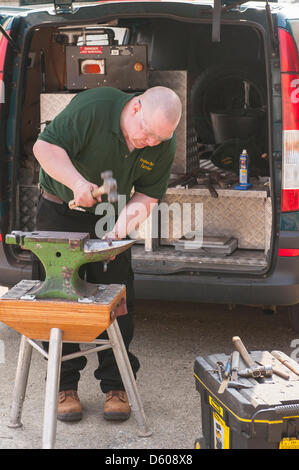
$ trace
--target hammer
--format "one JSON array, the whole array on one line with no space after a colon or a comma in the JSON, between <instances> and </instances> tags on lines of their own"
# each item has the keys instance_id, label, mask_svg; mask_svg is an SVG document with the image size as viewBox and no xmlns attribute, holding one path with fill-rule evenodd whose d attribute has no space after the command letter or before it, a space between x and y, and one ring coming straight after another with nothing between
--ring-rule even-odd
<instances>
[{"instance_id":1,"label":"hammer","mask_svg":"<svg viewBox=\"0 0 299 470\"><path fill-rule=\"evenodd\" d=\"M256 369L256 366L254 361L249 354L245 346L240 338L241 337L236 336L231 339L232 340L236 348L240 353L246 365L250 368L251 372L255 369ZM272 365L264 364L260 364L265 367L264 371L264 375L260 376L262 378L271 376L272 374L273 373L287 380L289 379L289 376L283 372L282 372L276 368L273 368Z\"/></svg>"},{"instance_id":2,"label":"hammer","mask_svg":"<svg viewBox=\"0 0 299 470\"><path fill-rule=\"evenodd\" d=\"M250 377L254 378L265 377L272 377L273 371L273 369L271 365L268 365L264 366L257 366L238 371L238 375L242 377Z\"/></svg>"},{"instance_id":3,"label":"hammer","mask_svg":"<svg viewBox=\"0 0 299 470\"><path fill-rule=\"evenodd\" d=\"M107 194L108 196L108 202L117 202L118 197L117 190L117 182L112 176L112 172L110 171L106 171L101 173L101 177L103 181L103 185L95 189L93 189L91 193L93 198L95 199L100 195ZM75 200L71 200L69 203L69 208L71 209L75 209L78 207L75 202Z\"/></svg>"}]
</instances>

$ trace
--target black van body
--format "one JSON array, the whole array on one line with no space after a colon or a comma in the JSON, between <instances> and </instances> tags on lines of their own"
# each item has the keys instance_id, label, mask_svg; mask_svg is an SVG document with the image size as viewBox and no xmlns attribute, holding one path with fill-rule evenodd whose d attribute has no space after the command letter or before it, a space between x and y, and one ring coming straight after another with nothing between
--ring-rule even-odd
<instances>
[{"instance_id":1,"label":"black van body","mask_svg":"<svg viewBox=\"0 0 299 470\"><path fill-rule=\"evenodd\" d=\"M181 214L167 213L173 233L159 236L157 241L141 228L132 253L137 297L165 300L259 305L266 309L288 304L293 328L299 328L299 182L296 187L297 162L299 157L299 5L290 3L249 2L238 5L231 0L213 2L173 1L105 1L81 5L62 2L51 5L0 6L1 37L0 42L0 66L1 92L0 117L0 285L11 286L32 276L31 255L5 242L5 235L14 230L32 231L38 197L38 165L32 153L32 147L40 131L54 116L50 116L48 103L56 97L69 99L72 95L90 87L106 85L119 87L127 91L144 89L160 83L174 88L182 97L184 108L183 119L178 130L178 148L168 191L163 202L181 208L183 204L202 204L203 246L192 249L182 248L183 238L174 233ZM250 158L250 178L254 186L247 191L234 189L238 185L240 152L245 147ZM141 64L144 76L137 75L130 71L137 64ZM98 76L88 76L89 64L98 67ZM71 47L75 48L79 56L70 56ZM102 56L108 46L111 55ZM89 52L81 58L85 46Z\"/></svg>"}]
</instances>

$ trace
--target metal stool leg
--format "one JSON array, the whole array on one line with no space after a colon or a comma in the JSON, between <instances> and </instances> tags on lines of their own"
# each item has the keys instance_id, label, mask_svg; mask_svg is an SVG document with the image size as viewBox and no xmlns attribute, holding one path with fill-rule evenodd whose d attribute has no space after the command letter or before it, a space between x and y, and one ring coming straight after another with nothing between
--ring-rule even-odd
<instances>
[{"instance_id":1,"label":"metal stool leg","mask_svg":"<svg viewBox=\"0 0 299 470\"><path fill-rule=\"evenodd\" d=\"M142 437L147 437L153 434L147 425L144 412L134 376L123 340L117 321L116 319L107 329L107 331L109 338L115 357L119 370L131 407L139 428L139 435Z\"/></svg>"},{"instance_id":2,"label":"metal stool leg","mask_svg":"<svg viewBox=\"0 0 299 470\"><path fill-rule=\"evenodd\" d=\"M57 328L52 328L50 334L49 348L48 357L47 378L44 411L43 440L43 449L52 449L54 446L56 437L57 417L57 405L59 385L62 351L62 336L63 332Z\"/></svg>"},{"instance_id":3,"label":"metal stool leg","mask_svg":"<svg viewBox=\"0 0 299 470\"><path fill-rule=\"evenodd\" d=\"M22 425L21 419L23 404L25 397L26 390L30 366L32 353L32 346L27 342L27 338L22 335L21 339L18 359L15 382L14 386L12 402L10 417L10 422L7 427L16 428L21 427Z\"/></svg>"}]
</instances>

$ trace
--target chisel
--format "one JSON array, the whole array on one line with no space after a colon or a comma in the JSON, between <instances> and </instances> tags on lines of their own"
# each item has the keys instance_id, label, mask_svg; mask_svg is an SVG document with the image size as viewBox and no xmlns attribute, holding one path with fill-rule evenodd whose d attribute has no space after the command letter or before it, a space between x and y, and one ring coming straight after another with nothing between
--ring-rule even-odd
<instances>
[{"instance_id":1,"label":"chisel","mask_svg":"<svg viewBox=\"0 0 299 470\"><path fill-rule=\"evenodd\" d=\"M230 377L232 365L232 356L230 355L225 367L224 373L224 377L220 386L218 390L218 393L221 394L226 390Z\"/></svg>"},{"instance_id":2,"label":"chisel","mask_svg":"<svg viewBox=\"0 0 299 470\"><path fill-rule=\"evenodd\" d=\"M234 351L232 354L232 380L237 382L238 380L238 372L239 364L240 354L238 351Z\"/></svg>"}]
</instances>

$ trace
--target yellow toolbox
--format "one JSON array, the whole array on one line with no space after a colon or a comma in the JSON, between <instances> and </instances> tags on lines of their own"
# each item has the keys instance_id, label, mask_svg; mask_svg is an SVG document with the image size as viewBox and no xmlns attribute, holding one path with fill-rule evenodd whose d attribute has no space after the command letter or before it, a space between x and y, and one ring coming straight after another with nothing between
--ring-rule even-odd
<instances>
[{"instance_id":1,"label":"yellow toolbox","mask_svg":"<svg viewBox=\"0 0 299 470\"><path fill-rule=\"evenodd\" d=\"M267 351L254 351L249 354L256 364L269 363L278 373L287 374L288 378L283 378L275 373L269 377L254 378L238 377L236 382L229 381L227 387L222 394L218 392L221 383L221 374L219 374L219 364L225 365L230 357L226 354L216 354L205 357L197 356L194 366L194 372L196 387L200 394L201 402L202 434L195 442L195 448L218 449L299 449L299 375L288 368ZM246 364L240 359L239 369L246 369Z\"/></svg>"}]
</instances>

